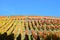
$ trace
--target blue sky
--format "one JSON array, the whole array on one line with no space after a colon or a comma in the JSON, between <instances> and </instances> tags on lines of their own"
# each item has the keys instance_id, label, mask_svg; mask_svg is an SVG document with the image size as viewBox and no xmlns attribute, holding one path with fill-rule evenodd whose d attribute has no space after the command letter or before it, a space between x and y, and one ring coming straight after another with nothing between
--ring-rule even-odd
<instances>
[{"instance_id":1,"label":"blue sky","mask_svg":"<svg viewBox=\"0 0 60 40\"><path fill-rule=\"evenodd\" d=\"M5 16L18 15L27 15L30 16L28 15L37 16L53 16L60 17L60 0L0 0L0 16Z\"/></svg>"}]
</instances>

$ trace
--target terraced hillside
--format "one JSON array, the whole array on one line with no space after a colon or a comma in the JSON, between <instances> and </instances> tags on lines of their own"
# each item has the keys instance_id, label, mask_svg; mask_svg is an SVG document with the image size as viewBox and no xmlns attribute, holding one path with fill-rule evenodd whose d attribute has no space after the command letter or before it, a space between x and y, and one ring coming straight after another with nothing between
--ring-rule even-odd
<instances>
[{"instance_id":1,"label":"terraced hillside","mask_svg":"<svg viewBox=\"0 0 60 40\"><path fill-rule=\"evenodd\" d=\"M0 16L0 40L60 40L60 18L53 17L39 16Z\"/></svg>"}]
</instances>

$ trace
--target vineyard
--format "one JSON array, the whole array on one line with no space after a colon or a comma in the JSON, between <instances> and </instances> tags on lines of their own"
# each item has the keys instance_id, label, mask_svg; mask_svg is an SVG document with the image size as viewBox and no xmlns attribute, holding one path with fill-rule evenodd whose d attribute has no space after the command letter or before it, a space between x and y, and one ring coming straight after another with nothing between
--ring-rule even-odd
<instances>
[{"instance_id":1,"label":"vineyard","mask_svg":"<svg viewBox=\"0 0 60 40\"><path fill-rule=\"evenodd\" d=\"M0 16L0 40L60 40L60 18L53 17L41 16Z\"/></svg>"}]
</instances>

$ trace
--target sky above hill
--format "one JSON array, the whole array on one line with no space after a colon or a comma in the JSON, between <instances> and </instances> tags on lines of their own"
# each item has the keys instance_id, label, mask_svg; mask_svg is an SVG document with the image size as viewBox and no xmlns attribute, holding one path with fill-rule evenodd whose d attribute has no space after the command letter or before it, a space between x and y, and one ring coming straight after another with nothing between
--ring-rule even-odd
<instances>
[{"instance_id":1,"label":"sky above hill","mask_svg":"<svg viewBox=\"0 0 60 40\"><path fill-rule=\"evenodd\" d=\"M29 16L31 15L32 16L53 16L60 17L60 0L0 0L0 16L6 16L19 15L24 15L27 16L25 15Z\"/></svg>"}]
</instances>

